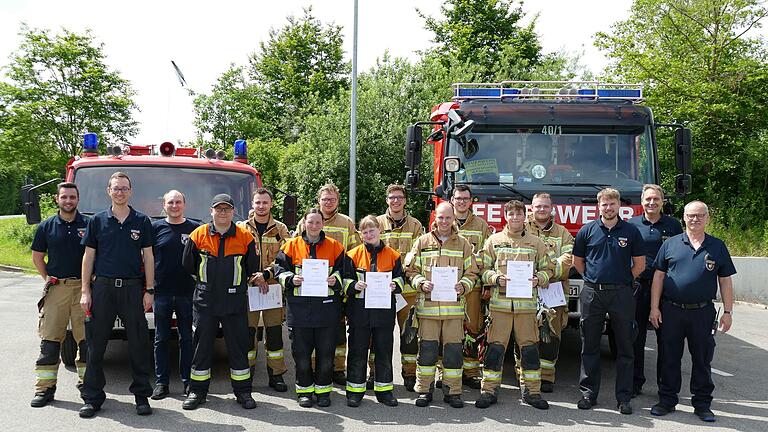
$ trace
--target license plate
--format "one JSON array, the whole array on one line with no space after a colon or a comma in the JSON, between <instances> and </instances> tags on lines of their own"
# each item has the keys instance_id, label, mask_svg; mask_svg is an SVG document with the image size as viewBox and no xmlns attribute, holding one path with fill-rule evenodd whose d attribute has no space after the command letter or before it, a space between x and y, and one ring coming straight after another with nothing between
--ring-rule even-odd
<instances>
[{"instance_id":1,"label":"license plate","mask_svg":"<svg viewBox=\"0 0 768 432\"><path fill-rule=\"evenodd\" d=\"M582 280L569 280L569 297L578 297L582 286L583 282Z\"/></svg>"}]
</instances>

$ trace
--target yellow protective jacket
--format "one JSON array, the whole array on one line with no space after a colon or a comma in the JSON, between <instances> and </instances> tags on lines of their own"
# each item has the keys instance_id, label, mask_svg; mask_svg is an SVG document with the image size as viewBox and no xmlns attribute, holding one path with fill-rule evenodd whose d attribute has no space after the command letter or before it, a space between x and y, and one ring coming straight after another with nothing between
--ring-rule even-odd
<instances>
[{"instance_id":1,"label":"yellow protective jacket","mask_svg":"<svg viewBox=\"0 0 768 432\"><path fill-rule=\"evenodd\" d=\"M541 239L545 244L554 257L555 265L551 282L561 281L566 299L569 297L569 274L573 261L573 254L572 256L574 238L567 229L563 226L554 222L553 217L544 228L540 228L534 219L530 214L527 224L527 231Z\"/></svg>"},{"instance_id":2,"label":"yellow protective jacket","mask_svg":"<svg viewBox=\"0 0 768 432\"><path fill-rule=\"evenodd\" d=\"M482 261L481 252L486 240L492 235L492 231L487 222L484 220L474 215L472 211L470 210L464 223L460 225L457 218L457 227L460 235L466 238L472 246L477 262L478 267L482 272Z\"/></svg>"},{"instance_id":3,"label":"yellow protective jacket","mask_svg":"<svg viewBox=\"0 0 768 432\"><path fill-rule=\"evenodd\" d=\"M323 230L328 238L332 238L343 245L346 251L350 251L362 242L356 229L355 222L347 216L336 211L331 217L327 218L323 217L324 226ZM298 223L296 232L296 236L300 236L304 231L304 217Z\"/></svg>"},{"instance_id":4,"label":"yellow protective jacket","mask_svg":"<svg viewBox=\"0 0 768 432\"><path fill-rule=\"evenodd\" d=\"M423 225L415 218L405 213L404 221L398 226L396 221L392 219L388 209L385 214L380 215L376 218L381 226L381 239L385 245L399 252L404 258L410 252L414 241L424 233ZM403 295L416 294L416 289L412 287L410 283L406 283L402 291Z\"/></svg>"},{"instance_id":5,"label":"yellow protective jacket","mask_svg":"<svg viewBox=\"0 0 768 432\"><path fill-rule=\"evenodd\" d=\"M486 241L483 251L483 258L485 269L482 275L482 280L484 284L492 286L489 308L496 311L522 313L536 313L537 309L538 295L538 287L532 287L530 298L507 298L505 288L500 287L498 283L500 277L505 277L507 270L507 261L532 261L534 265L534 274L538 279L538 286L547 287L552 277L555 265L553 260L554 256L547 250L547 246L537 237L525 230L513 234L507 225L502 232L494 234Z\"/></svg>"},{"instance_id":6,"label":"yellow protective jacket","mask_svg":"<svg viewBox=\"0 0 768 432\"><path fill-rule=\"evenodd\" d=\"M459 235L455 227L451 231L451 235L445 242L441 242L437 236L437 228L433 223L433 230L419 237L414 244L408 256L406 276L411 281L411 285L417 289L419 293L416 312L419 319L432 319L439 320L464 318L464 295L470 291L474 285L478 276L478 272L471 246L467 240ZM430 293L422 292L422 283L431 280L432 266L443 267L457 267L459 282L465 287L457 302L431 301Z\"/></svg>"},{"instance_id":7,"label":"yellow protective jacket","mask_svg":"<svg viewBox=\"0 0 768 432\"><path fill-rule=\"evenodd\" d=\"M255 248L259 256L259 268L256 270L262 272L265 280L270 284L277 283L274 268L274 261L283 244L292 237L286 225L270 216L263 234L259 234L256 221L252 210L247 221L240 222L237 224L248 230L253 236L255 244Z\"/></svg>"}]
</instances>

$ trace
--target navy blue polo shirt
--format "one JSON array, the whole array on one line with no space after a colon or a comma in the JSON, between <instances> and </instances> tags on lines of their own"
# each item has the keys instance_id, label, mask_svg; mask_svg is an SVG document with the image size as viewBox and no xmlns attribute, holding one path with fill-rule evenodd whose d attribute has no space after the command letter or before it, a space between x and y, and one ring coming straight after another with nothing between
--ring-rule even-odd
<instances>
[{"instance_id":1,"label":"navy blue polo shirt","mask_svg":"<svg viewBox=\"0 0 768 432\"><path fill-rule=\"evenodd\" d=\"M701 303L716 298L719 277L727 277L735 274L736 270L728 250L723 241L707 234L698 250L694 250L686 233L672 237L663 243L654 263L654 268L666 273L663 286L663 298L678 303Z\"/></svg>"},{"instance_id":2,"label":"navy blue polo shirt","mask_svg":"<svg viewBox=\"0 0 768 432\"><path fill-rule=\"evenodd\" d=\"M90 219L77 211L73 222L64 221L58 214L48 218L39 224L30 249L36 252L47 253L46 273L50 276L54 276L58 278L81 278L82 258L86 247L81 244L81 240L85 234L86 228Z\"/></svg>"},{"instance_id":3,"label":"navy blue polo shirt","mask_svg":"<svg viewBox=\"0 0 768 432\"><path fill-rule=\"evenodd\" d=\"M644 214L629 219L628 223L632 224L638 228L643 239L643 243L646 257L646 269L639 275L638 279L644 279L648 280L652 279L654 271L653 265L657 254L663 242L670 238L683 232L680 222L675 218L665 215L661 215L661 217L657 222L653 223L646 219Z\"/></svg>"},{"instance_id":4,"label":"navy blue polo shirt","mask_svg":"<svg viewBox=\"0 0 768 432\"><path fill-rule=\"evenodd\" d=\"M179 296L192 295L194 288L194 278L181 266L184 248L191 232L200 225L188 219L178 224L172 224L164 219L154 221L152 225L154 233L154 242L153 251L155 266L155 295Z\"/></svg>"},{"instance_id":5,"label":"navy blue polo shirt","mask_svg":"<svg viewBox=\"0 0 768 432\"><path fill-rule=\"evenodd\" d=\"M610 231L604 224L601 217L583 226L576 235L573 248L573 255L585 259L585 273L583 277L585 281L604 284L622 284L631 285L633 278L631 271L632 257L643 256L644 252L642 236L635 226L620 219Z\"/></svg>"},{"instance_id":6,"label":"navy blue polo shirt","mask_svg":"<svg viewBox=\"0 0 768 432\"><path fill-rule=\"evenodd\" d=\"M143 264L141 249L153 246L153 233L151 221L149 217L131 208L128 216L121 224L115 216L110 208L94 215L89 222L82 244L96 250L94 270L93 275L112 278L143 278L142 264Z\"/></svg>"}]
</instances>

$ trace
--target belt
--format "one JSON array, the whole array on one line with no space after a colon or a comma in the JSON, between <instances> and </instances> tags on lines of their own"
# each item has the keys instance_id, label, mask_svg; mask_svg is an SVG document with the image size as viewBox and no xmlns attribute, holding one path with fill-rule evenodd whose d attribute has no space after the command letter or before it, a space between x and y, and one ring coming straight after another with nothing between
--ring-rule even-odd
<instances>
[{"instance_id":1,"label":"belt","mask_svg":"<svg viewBox=\"0 0 768 432\"><path fill-rule=\"evenodd\" d=\"M603 290L613 290L617 289L630 286L626 284L619 284L595 283L584 281L584 285L591 288L602 291Z\"/></svg>"},{"instance_id":2,"label":"belt","mask_svg":"<svg viewBox=\"0 0 768 432\"><path fill-rule=\"evenodd\" d=\"M113 278L98 276L95 277L95 282L101 284L109 286L119 287L123 287L140 286L143 284L143 278Z\"/></svg>"},{"instance_id":3,"label":"belt","mask_svg":"<svg viewBox=\"0 0 768 432\"><path fill-rule=\"evenodd\" d=\"M58 281L57 284L64 285L81 285L81 278L71 277L69 278L57 278Z\"/></svg>"},{"instance_id":4,"label":"belt","mask_svg":"<svg viewBox=\"0 0 768 432\"><path fill-rule=\"evenodd\" d=\"M706 300L708 301L697 303L678 303L668 300L664 300L667 302L679 308L688 310L699 309L709 306L713 302L710 300Z\"/></svg>"}]
</instances>

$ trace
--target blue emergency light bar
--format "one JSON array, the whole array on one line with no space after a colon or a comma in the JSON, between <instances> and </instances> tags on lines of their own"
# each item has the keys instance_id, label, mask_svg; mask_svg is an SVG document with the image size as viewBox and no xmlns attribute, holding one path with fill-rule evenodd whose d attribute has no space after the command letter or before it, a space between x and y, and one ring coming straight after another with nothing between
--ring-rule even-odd
<instances>
[{"instance_id":1,"label":"blue emergency light bar","mask_svg":"<svg viewBox=\"0 0 768 432\"><path fill-rule=\"evenodd\" d=\"M98 137L96 133L85 133L83 136L84 141L83 144L83 148L84 152L92 153L93 152L97 152L98 148Z\"/></svg>"},{"instance_id":2,"label":"blue emergency light bar","mask_svg":"<svg viewBox=\"0 0 768 432\"><path fill-rule=\"evenodd\" d=\"M240 139L239 139L234 142L234 156L236 159L239 158L247 158L247 145L246 140Z\"/></svg>"},{"instance_id":3,"label":"blue emergency light bar","mask_svg":"<svg viewBox=\"0 0 768 432\"><path fill-rule=\"evenodd\" d=\"M624 84L602 83L598 81L505 81L500 83L459 83L453 84L454 93L453 100L457 101L477 99L503 99L536 100L540 99L577 100L588 100L592 101L603 100L626 101L637 103L642 101L642 84Z\"/></svg>"}]
</instances>

